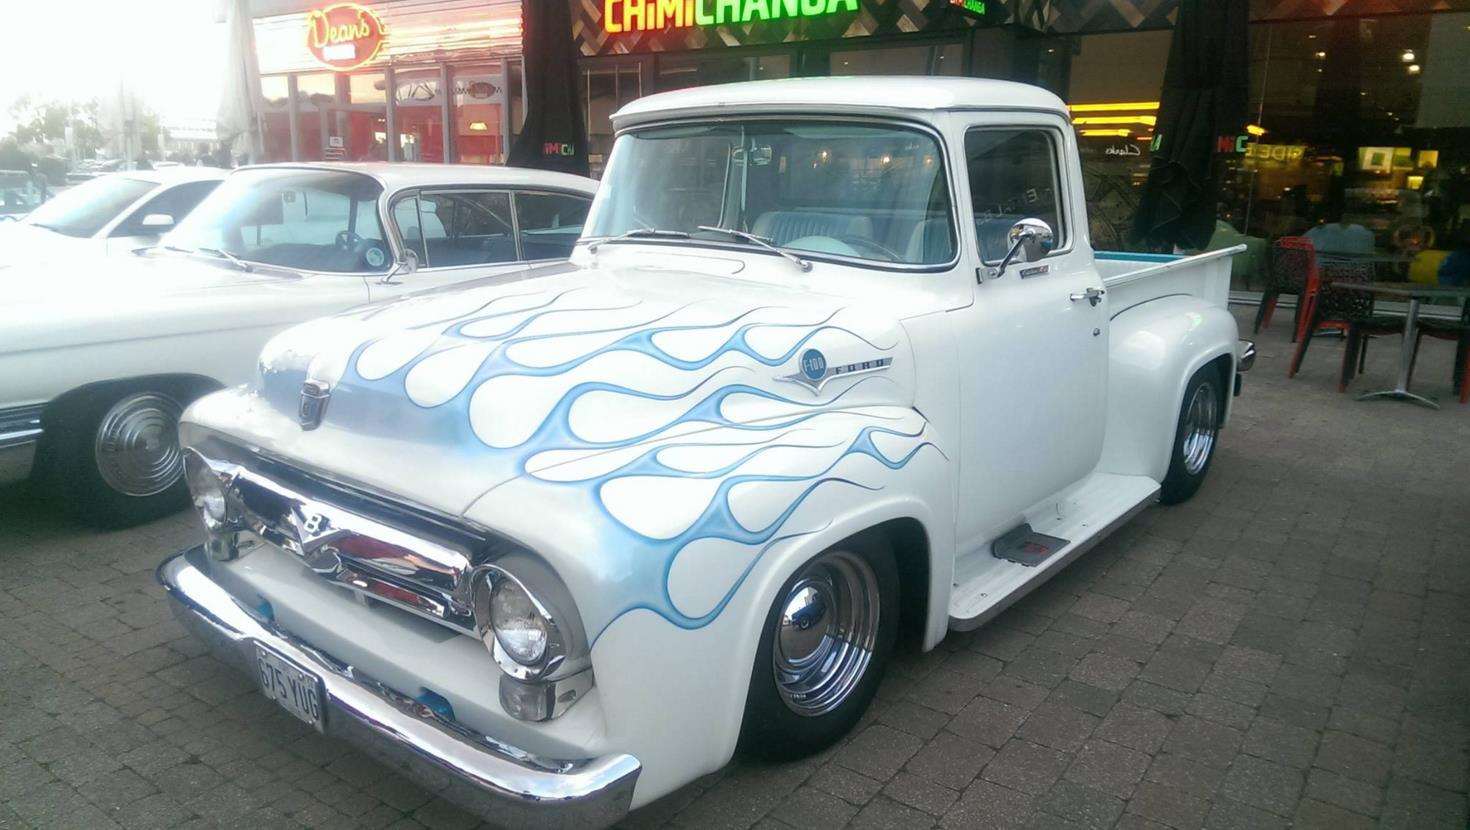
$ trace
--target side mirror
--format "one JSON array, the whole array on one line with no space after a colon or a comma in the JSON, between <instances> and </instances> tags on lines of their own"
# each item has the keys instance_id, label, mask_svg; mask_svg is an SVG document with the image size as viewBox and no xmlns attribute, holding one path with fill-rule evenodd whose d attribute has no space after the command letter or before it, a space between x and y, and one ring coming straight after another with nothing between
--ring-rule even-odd
<instances>
[{"instance_id":1,"label":"side mirror","mask_svg":"<svg viewBox=\"0 0 1470 830\"><path fill-rule=\"evenodd\" d=\"M141 227L149 230L160 231L172 228L175 224L175 220L172 215L160 213L154 213L143 216L141 223Z\"/></svg>"},{"instance_id":2,"label":"side mirror","mask_svg":"<svg viewBox=\"0 0 1470 830\"><path fill-rule=\"evenodd\" d=\"M1000 278L1011 263L1018 260L1024 263L1034 262L1046 256L1053 249L1055 237L1053 230L1045 221L1035 218L1025 218L1015 223L1008 231L1007 237L1010 247L1002 261L991 273L991 278Z\"/></svg>"},{"instance_id":3,"label":"side mirror","mask_svg":"<svg viewBox=\"0 0 1470 830\"><path fill-rule=\"evenodd\" d=\"M380 284L388 285L396 283L396 277L413 274L419 267L419 260L416 251L408 249L404 251L403 259L396 263L392 269L380 279Z\"/></svg>"}]
</instances>

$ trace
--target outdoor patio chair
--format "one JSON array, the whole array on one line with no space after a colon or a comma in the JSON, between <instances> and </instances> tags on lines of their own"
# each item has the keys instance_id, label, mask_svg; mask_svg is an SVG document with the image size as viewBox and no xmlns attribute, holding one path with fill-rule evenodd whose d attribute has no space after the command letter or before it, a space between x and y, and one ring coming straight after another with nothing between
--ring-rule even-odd
<instances>
[{"instance_id":1,"label":"outdoor patio chair","mask_svg":"<svg viewBox=\"0 0 1470 830\"><path fill-rule=\"evenodd\" d=\"M1371 263L1326 260L1318 268L1314 256L1307 283L1302 294L1303 317L1298 328L1298 344L1289 368L1288 377L1294 377L1299 370L1303 359L1313 337L1323 328L1341 330L1346 337L1338 388L1338 392L1345 392L1348 383L1356 373L1362 371L1366 358L1367 340L1373 336L1390 335L1402 332L1402 318L1375 314L1373 295L1363 292L1332 289L1332 284L1347 282L1367 283L1373 281L1374 271Z\"/></svg>"},{"instance_id":2,"label":"outdoor patio chair","mask_svg":"<svg viewBox=\"0 0 1470 830\"><path fill-rule=\"evenodd\" d=\"M1455 358L1451 368L1453 389L1459 396L1460 404L1470 403L1470 301L1466 301L1459 320L1443 320L1420 317L1409 377L1411 381L1420 345L1425 336L1456 342Z\"/></svg>"},{"instance_id":3,"label":"outdoor patio chair","mask_svg":"<svg viewBox=\"0 0 1470 830\"><path fill-rule=\"evenodd\" d=\"M1264 327L1269 327L1281 294L1289 294L1297 296L1292 342L1297 342L1304 315L1304 294L1308 281L1316 277L1316 261L1315 250L1310 241L1302 237L1282 237L1272 244L1264 287L1253 330L1256 334Z\"/></svg>"}]
</instances>

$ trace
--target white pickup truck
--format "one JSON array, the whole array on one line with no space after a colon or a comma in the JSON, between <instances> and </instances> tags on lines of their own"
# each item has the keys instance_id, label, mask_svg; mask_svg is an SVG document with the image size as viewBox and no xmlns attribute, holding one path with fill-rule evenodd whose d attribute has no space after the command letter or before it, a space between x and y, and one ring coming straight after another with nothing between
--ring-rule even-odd
<instances>
[{"instance_id":1,"label":"white pickup truck","mask_svg":"<svg viewBox=\"0 0 1470 830\"><path fill-rule=\"evenodd\" d=\"M1226 307L1230 250L1185 259L1101 255L1090 248L1076 144L1065 104L1038 88L991 81L859 78L758 82L655 95L621 109L610 166L572 260L515 282L434 293L295 327L266 346L254 384L205 397L185 412L181 432L190 486L209 541L166 560L157 573L180 617L223 655L260 676L263 691L312 727L357 742L498 824L602 825L726 763L738 748L765 758L801 755L835 742L870 703L902 627L928 650L947 634L980 626L1151 503L1188 499L1206 475L1241 372L1254 358Z\"/></svg>"}]
</instances>

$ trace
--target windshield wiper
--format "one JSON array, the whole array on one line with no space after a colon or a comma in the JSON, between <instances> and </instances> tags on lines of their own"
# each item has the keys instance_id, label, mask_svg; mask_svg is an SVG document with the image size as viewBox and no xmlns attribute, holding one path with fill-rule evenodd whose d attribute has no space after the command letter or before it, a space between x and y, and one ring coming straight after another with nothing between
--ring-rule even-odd
<instances>
[{"instance_id":1,"label":"windshield wiper","mask_svg":"<svg viewBox=\"0 0 1470 830\"><path fill-rule=\"evenodd\" d=\"M242 271L247 272L253 272L253 267L235 255L222 249L207 247L198 247L194 252L205 254L228 260L233 266Z\"/></svg>"},{"instance_id":2,"label":"windshield wiper","mask_svg":"<svg viewBox=\"0 0 1470 830\"><path fill-rule=\"evenodd\" d=\"M810 271L812 267L810 262L788 251L773 244L767 239L745 231L729 228L701 225L697 229L708 232L722 233L765 249L777 254L796 264L799 269L804 272Z\"/></svg>"},{"instance_id":3,"label":"windshield wiper","mask_svg":"<svg viewBox=\"0 0 1470 830\"><path fill-rule=\"evenodd\" d=\"M691 235L687 232L666 229L651 228L635 228L618 235L604 238L593 242L588 246L588 251L594 253L601 245L611 242L641 237L648 238L682 239L689 239Z\"/></svg>"}]
</instances>

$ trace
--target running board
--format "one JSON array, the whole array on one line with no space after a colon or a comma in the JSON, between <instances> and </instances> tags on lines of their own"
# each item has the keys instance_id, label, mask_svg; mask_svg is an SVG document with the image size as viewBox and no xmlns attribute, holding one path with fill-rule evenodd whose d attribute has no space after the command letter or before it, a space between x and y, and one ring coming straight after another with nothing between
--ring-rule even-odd
<instances>
[{"instance_id":1,"label":"running board","mask_svg":"<svg viewBox=\"0 0 1470 830\"><path fill-rule=\"evenodd\" d=\"M1157 500L1160 484L1149 477L1098 473L1026 512L1026 523L995 540L991 545L957 559L949 609L951 630L970 631L983 625L1053 576Z\"/></svg>"}]
</instances>

